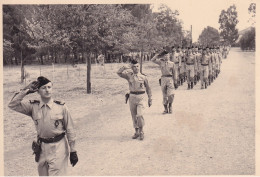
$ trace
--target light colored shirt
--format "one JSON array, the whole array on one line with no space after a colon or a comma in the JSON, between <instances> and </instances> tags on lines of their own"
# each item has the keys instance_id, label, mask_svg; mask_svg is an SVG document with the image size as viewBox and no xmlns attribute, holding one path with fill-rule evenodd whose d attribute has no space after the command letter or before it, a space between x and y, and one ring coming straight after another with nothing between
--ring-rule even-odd
<instances>
[{"instance_id":1,"label":"light colored shirt","mask_svg":"<svg viewBox=\"0 0 260 177\"><path fill-rule=\"evenodd\" d=\"M31 117L34 122L38 136L42 138L51 138L56 136L66 131L71 153L75 151L75 143L76 135L74 129L74 125L70 114L66 105L62 103L60 104L56 102L52 99L46 104L41 101L36 100L28 102L22 101L26 94L27 90L19 92L14 95L8 106L13 110Z\"/></svg>"},{"instance_id":2,"label":"light colored shirt","mask_svg":"<svg viewBox=\"0 0 260 177\"><path fill-rule=\"evenodd\" d=\"M166 61L161 58L157 58L155 55L151 60L153 62L159 65L161 70L162 75L173 75L174 68L175 66L174 62L170 61Z\"/></svg>"},{"instance_id":3,"label":"light colored shirt","mask_svg":"<svg viewBox=\"0 0 260 177\"><path fill-rule=\"evenodd\" d=\"M151 100L152 95L150 86L149 85L148 80L146 76L140 73L135 74L131 71L130 70L126 70L126 68L122 67L118 70L117 74L121 77L124 78L128 81L129 85L129 90L132 92L138 92L147 90L146 91L149 99L150 98Z\"/></svg>"}]
</instances>

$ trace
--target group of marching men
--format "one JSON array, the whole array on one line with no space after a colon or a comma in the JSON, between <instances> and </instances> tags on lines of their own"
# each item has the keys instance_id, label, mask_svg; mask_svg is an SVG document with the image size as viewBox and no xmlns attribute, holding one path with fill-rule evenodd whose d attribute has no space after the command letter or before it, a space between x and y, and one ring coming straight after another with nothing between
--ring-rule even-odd
<instances>
[{"instance_id":1,"label":"group of marching men","mask_svg":"<svg viewBox=\"0 0 260 177\"><path fill-rule=\"evenodd\" d=\"M188 48L177 46L173 46L170 51L164 50L160 55L168 53L170 54L170 59L174 64L173 77L175 90L187 80L188 89L193 89L194 85L201 81L201 89L207 88L218 76L220 72L221 65L223 56L225 59L228 52L228 49L225 47L205 47L205 48L194 46Z\"/></svg>"}]
</instances>

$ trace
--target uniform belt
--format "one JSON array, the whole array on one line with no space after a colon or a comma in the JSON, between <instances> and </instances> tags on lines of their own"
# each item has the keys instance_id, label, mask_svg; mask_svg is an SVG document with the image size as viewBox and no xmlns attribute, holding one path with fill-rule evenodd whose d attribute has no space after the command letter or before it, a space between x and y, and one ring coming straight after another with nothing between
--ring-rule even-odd
<instances>
[{"instance_id":1,"label":"uniform belt","mask_svg":"<svg viewBox=\"0 0 260 177\"><path fill-rule=\"evenodd\" d=\"M179 64L179 62L174 62L175 64Z\"/></svg>"},{"instance_id":2,"label":"uniform belt","mask_svg":"<svg viewBox=\"0 0 260 177\"><path fill-rule=\"evenodd\" d=\"M133 92L131 90L130 94L136 94L136 95L140 94L144 94L145 92L146 91Z\"/></svg>"},{"instance_id":3,"label":"uniform belt","mask_svg":"<svg viewBox=\"0 0 260 177\"><path fill-rule=\"evenodd\" d=\"M172 77L172 75L163 75L160 77Z\"/></svg>"},{"instance_id":4,"label":"uniform belt","mask_svg":"<svg viewBox=\"0 0 260 177\"><path fill-rule=\"evenodd\" d=\"M208 64L200 64L203 66L208 66Z\"/></svg>"},{"instance_id":5,"label":"uniform belt","mask_svg":"<svg viewBox=\"0 0 260 177\"><path fill-rule=\"evenodd\" d=\"M54 137L50 138L40 138L39 136L39 140L40 142L49 143L54 143L59 141L65 136L65 132L63 132L63 133Z\"/></svg>"},{"instance_id":6,"label":"uniform belt","mask_svg":"<svg viewBox=\"0 0 260 177\"><path fill-rule=\"evenodd\" d=\"M194 63L185 63L188 65L194 65Z\"/></svg>"}]
</instances>

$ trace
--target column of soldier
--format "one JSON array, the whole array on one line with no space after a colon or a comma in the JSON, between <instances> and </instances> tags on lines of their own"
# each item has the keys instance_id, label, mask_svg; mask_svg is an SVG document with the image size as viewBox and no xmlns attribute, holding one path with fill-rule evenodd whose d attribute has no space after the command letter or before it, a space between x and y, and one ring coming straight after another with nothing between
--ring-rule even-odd
<instances>
[{"instance_id":1,"label":"column of soldier","mask_svg":"<svg viewBox=\"0 0 260 177\"><path fill-rule=\"evenodd\" d=\"M222 61L222 53L223 47L216 46L210 47L201 47L195 46L187 47L173 46L169 51L169 47L165 47L163 52L160 54L166 53L170 53L170 59L174 64L173 78L175 90L187 80L188 90L193 89L194 85L196 85L200 80L201 84L201 89L207 89L208 86L211 85L218 76L219 75ZM224 53L227 55L227 52Z\"/></svg>"}]
</instances>

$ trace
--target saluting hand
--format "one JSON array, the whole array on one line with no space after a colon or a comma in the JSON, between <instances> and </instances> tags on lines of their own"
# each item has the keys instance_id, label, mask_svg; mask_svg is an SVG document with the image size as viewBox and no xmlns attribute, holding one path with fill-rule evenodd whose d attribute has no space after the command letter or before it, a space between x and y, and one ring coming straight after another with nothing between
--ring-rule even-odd
<instances>
[{"instance_id":1,"label":"saluting hand","mask_svg":"<svg viewBox=\"0 0 260 177\"><path fill-rule=\"evenodd\" d=\"M34 81L32 82L23 89L24 90L25 90L29 89L27 93L28 94L36 92L38 90L39 82L38 81Z\"/></svg>"}]
</instances>

